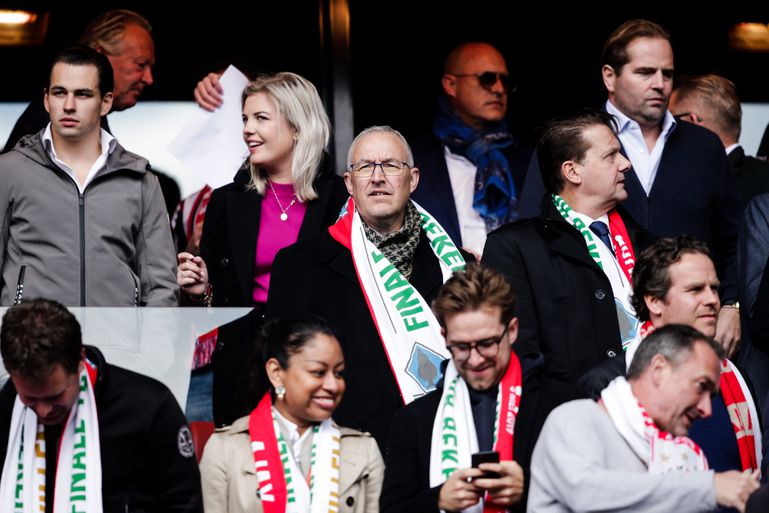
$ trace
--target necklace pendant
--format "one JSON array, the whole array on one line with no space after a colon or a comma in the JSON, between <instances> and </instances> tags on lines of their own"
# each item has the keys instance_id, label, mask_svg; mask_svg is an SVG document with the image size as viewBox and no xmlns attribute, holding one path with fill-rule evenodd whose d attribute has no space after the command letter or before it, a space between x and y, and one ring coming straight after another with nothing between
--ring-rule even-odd
<instances>
[{"instance_id":1,"label":"necklace pendant","mask_svg":"<svg viewBox=\"0 0 769 513\"><path fill-rule=\"evenodd\" d=\"M281 213L280 218L281 221L286 221L288 218L288 216L286 212L282 212L284 213Z\"/></svg>"}]
</instances>

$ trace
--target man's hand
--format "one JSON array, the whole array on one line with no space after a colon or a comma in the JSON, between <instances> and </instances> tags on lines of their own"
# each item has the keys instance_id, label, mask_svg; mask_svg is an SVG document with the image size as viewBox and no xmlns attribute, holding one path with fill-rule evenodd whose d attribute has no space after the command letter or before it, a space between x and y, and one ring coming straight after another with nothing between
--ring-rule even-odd
<instances>
[{"instance_id":1,"label":"man's hand","mask_svg":"<svg viewBox=\"0 0 769 513\"><path fill-rule=\"evenodd\" d=\"M475 485L488 492L490 500L497 505L503 506L507 507L519 503L522 497L524 486L524 474L522 468L517 462L508 460L497 463L484 463L480 464L479 468L484 471L496 472L500 474L500 478L479 478L474 481Z\"/></svg>"},{"instance_id":2,"label":"man's hand","mask_svg":"<svg viewBox=\"0 0 769 513\"><path fill-rule=\"evenodd\" d=\"M759 470L753 472L747 470L743 472L731 471L714 474L714 484L717 504L720 506L737 508L741 513L744 512L746 503L750 495L759 488L758 477L759 479Z\"/></svg>"},{"instance_id":3,"label":"man's hand","mask_svg":"<svg viewBox=\"0 0 769 513\"><path fill-rule=\"evenodd\" d=\"M474 479L482 475L483 471L476 468L465 468L463 469L457 469L442 486L439 495L438 508L447 511L458 511L477 504L484 491L475 484Z\"/></svg>"},{"instance_id":4,"label":"man's hand","mask_svg":"<svg viewBox=\"0 0 769 513\"><path fill-rule=\"evenodd\" d=\"M714 338L725 350L727 358L731 358L738 350L741 336L741 330L739 309L731 307L722 307L719 313L718 317L716 333Z\"/></svg>"},{"instance_id":5,"label":"man's hand","mask_svg":"<svg viewBox=\"0 0 769 513\"><path fill-rule=\"evenodd\" d=\"M222 104L222 98L223 90L219 82L220 74L214 73L210 73L200 81L199 81L194 91L194 96L198 105L204 109L212 112Z\"/></svg>"}]
</instances>

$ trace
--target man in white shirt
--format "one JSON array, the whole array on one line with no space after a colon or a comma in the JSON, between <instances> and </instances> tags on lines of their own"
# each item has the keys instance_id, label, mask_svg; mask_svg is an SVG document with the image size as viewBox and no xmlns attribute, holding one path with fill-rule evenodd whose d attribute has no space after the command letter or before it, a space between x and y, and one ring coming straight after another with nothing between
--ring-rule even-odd
<instances>
[{"instance_id":1,"label":"man in white shirt","mask_svg":"<svg viewBox=\"0 0 769 513\"><path fill-rule=\"evenodd\" d=\"M444 94L439 100L432 133L416 140L412 146L415 162L422 174L420 185L412 195L414 200L435 216L455 243L480 256L488 232L518 217L518 199L532 150L512 135L505 120L509 95L514 88L504 57L496 48L484 42L467 42L453 49L447 57L441 82Z\"/></svg>"}]
</instances>

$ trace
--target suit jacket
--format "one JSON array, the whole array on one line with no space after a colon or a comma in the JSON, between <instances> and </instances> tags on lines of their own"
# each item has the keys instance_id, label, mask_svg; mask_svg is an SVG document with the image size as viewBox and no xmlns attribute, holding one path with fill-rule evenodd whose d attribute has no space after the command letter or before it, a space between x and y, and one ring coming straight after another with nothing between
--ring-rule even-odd
<instances>
[{"instance_id":1,"label":"suit jacket","mask_svg":"<svg viewBox=\"0 0 769 513\"><path fill-rule=\"evenodd\" d=\"M443 391L439 389L402 408L395 413L387 450L385 477L380 504L383 513L438 513L438 499L442 485L431 487L429 473L433 424ZM549 412L558 404L575 397L561 395L541 378L542 360L540 355L537 359L522 359L523 387L519 412L515 422L513 455L515 461L524 469L524 495L520 503L510 511L525 511L531 456L540 431Z\"/></svg>"},{"instance_id":2,"label":"suit jacket","mask_svg":"<svg viewBox=\"0 0 769 513\"><path fill-rule=\"evenodd\" d=\"M257 477L248 429L248 417L242 417L231 426L213 434L206 444L201 463L201 474L203 489L203 500L206 513L259 513L264 510L256 492L259 482ZM339 512L358 513L376 513L383 478L384 466L380 452L371 436L345 427L341 427L340 455Z\"/></svg>"},{"instance_id":3,"label":"suit jacket","mask_svg":"<svg viewBox=\"0 0 769 513\"><path fill-rule=\"evenodd\" d=\"M417 203L434 216L457 246L462 246L461 234L456 207L444 151L444 146L438 138L431 134L417 139L412 146L412 150L415 164L420 170L420 180L417 188L411 196ZM503 149L511 170L517 194L522 190L528 164L531 158L532 151L530 147L516 140L511 146Z\"/></svg>"},{"instance_id":4,"label":"suit jacket","mask_svg":"<svg viewBox=\"0 0 769 513\"><path fill-rule=\"evenodd\" d=\"M322 316L336 329L345 357L346 392L343 400L334 413L334 418L341 424L363 431L371 432L381 447L385 447L393 413L404 404L380 338L372 319L355 270L350 251L333 239L325 230L320 235L285 248L278 253L274 262L267 307L267 318L294 315L302 311ZM412 275L409 280L429 305L443 284L439 263L430 246L426 236L423 232L415 252Z\"/></svg>"},{"instance_id":5,"label":"suit jacket","mask_svg":"<svg viewBox=\"0 0 769 513\"><path fill-rule=\"evenodd\" d=\"M213 292L213 305L227 307L253 306L252 294L255 256L259 229L262 197L254 190L247 188L249 181L248 169L240 169L232 183L213 191L207 208L201 241L201 255L207 265ZM220 426L230 424L250 410L245 397L245 365L255 350L250 341L261 326L262 312L255 310L251 315L224 326L219 331L216 350L213 356L214 372L213 406L215 425ZM340 177L320 178L316 183L318 198L309 203L298 236L299 241L311 237L335 222L348 194Z\"/></svg>"},{"instance_id":6,"label":"suit jacket","mask_svg":"<svg viewBox=\"0 0 769 513\"><path fill-rule=\"evenodd\" d=\"M502 227L488 235L482 262L504 274L512 284L517 296L517 316L519 320L519 336L514 348L518 354L541 353L545 355L545 376L569 383L577 383L589 371L600 365L620 361L619 370L625 367L618 320L611 285L605 274L588 253L586 244L581 234L559 214L551 200L547 198L543 202L541 218L520 220ZM624 221L636 255L652 242L653 236L642 229L622 208L617 208Z\"/></svg>"},{"instance_id":7,"label":"suit jacket","mask_svg":"<svg viewBox=\"0 0 769 513\"><path fill-rule=\"evenodd\" d=\"M723 146L714 133L702 127L686 122L679 122L666 141L652 188L648 197L633 169L626 173L625 186L629 196L623 206L641 226L662 238L688 234L706 243L713 253L721 283L720 293L722 301L737 299L736 275L737 259L736 252L741 209ZM544 191L538 163L534 157L529 169L521 198L521 216L536 216Z\"/></svg>"},{"instance_id":8,"label":"suit jacket","mask_svg":"<svg viewBox=\"0 0 769 513\"><path fill-rule=\"evenodd\" d=\"M741 201L743 207L747 206L751 199L759 194L769 193L769 162L745 155L744 149L740 146L738 146L728 154L728 161L734 177L735 189Z\"/></svg>"}]
</instances>

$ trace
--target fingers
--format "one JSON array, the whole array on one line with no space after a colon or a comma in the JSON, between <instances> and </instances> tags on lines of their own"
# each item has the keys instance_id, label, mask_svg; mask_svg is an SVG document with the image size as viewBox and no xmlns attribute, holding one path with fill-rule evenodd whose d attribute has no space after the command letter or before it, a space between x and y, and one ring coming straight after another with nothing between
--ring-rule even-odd
<instances>
[{"instance_id":1,"label":"fingers","mask_svg":"<svg viewBox=\"0 0 769 513\"><path fill-rule=\"evenodd\" d=\"M199 106L209 111L213 111L221 105L223 100L223 90L219 81L220 74L210 73L199 82L194 91L194 97Z\"/></svg>"}]
</instances>

